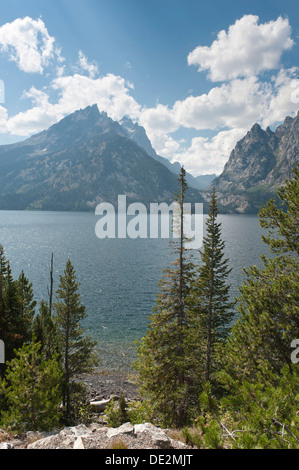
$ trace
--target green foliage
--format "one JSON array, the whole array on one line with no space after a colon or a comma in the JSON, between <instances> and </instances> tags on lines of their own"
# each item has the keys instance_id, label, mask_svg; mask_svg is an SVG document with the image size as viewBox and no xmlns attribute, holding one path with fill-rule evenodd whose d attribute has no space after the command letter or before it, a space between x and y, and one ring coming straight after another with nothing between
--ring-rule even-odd
<instances>
[{"instance_id":1,"label":"green foliage","mask_svg":"<svg viewBox=\"0 0 299 470\"><path fill-rule=\"evenodd\" d=\"M221 354L221 348L228 335L234 313L233 304L230 299L227 278L231 270L228 266L228 259L224 259L224 249L225 245L221 233L221 224L217 222L218 209L215 190L213 190L206 225L206 235L203 241L203 248L200 252L201 261L191 285L188 301L190 308L191 323L192 328L189 335L190 349L190 355L195 355L197 359L196 367L198 390L201 390L205 382L210 382L217 386L213 372L218 371Z\"/></svg>"},{"instance_id":2,"label":"green foliage","mask_svg":"<svg viewBox=\"0 0 299 470\"><path fill-rule=\"evenodd\" d=\"M40 355L40 343L32 343L24 346L16 352L16 357L8 363L5 378L1 383L1 390L6 400L7 410L2 413L1 420L1 425L14 431L20 432L31 430L35 431L40 430L48 431L59 425L59 421L60 415L59 406L61 402L61 389L62 371L55 355L52 359L44 360Z\"/></svg>"},{"instance_id":3,"label":"green foliage","mask_svg":"<svg viewBox=\"0 0 299 470\"><path fill-rule=\"evenodd\" d=\"M70 397L69 410L68 414L62 417L62 421L70 425L74 426L79 424L83 424L87 425L90 424L92 416L92 411L90 406L87 388L85 384L80 382L72 382L69 384L70 392ZM63 410L65 414L66 410Z\"/></svg>"},{"instance_id":4,"label":"green foliage","mask_svg":"<svg viewBox=\"0 0 299 470\"><path fill-rule=\"evenodd\" d=\"M41 345L41 351L46 359L51 357L55 353L59 353L58 333L58 329L51 316L49 308L45 301L41 301L40 306L39 313L34 317L32 329L34 337Z\"/></svg>"},{"instance_id":5,"label":"green foliage","mask_svg":"<svg viewBox=\"0 0 299 470\"><path fill-rule=\"evenodd\" d=\"M281 372L281 377L274 387L270 381L264 385L261 380L254 384L250 382L236 383L231 387L231 393L220 400L215 398L208 382L200 397L201 407L193 428L186 428L182 430L183 439L189 445L199 448L206 448L217 449L221 448L232 449L299 449L299 432L298 415L299 395L298 384L299 374L298 367L293 366L291 370L286 365ZM227 380L232 380L228 376Z\"/></svg>"},{"instance_id":6,"label":"green foliage","mask_svg":"<svg viewBox=\"0 0 299 470\"><path fill-rule=\"evenodd\" d=\"M107 422L109 427L118 427L125 423L130 421L127 404L123 393L121 392L119 399L117 401L113 398L110 402L105 411L107 418Z\"/></svg>"},{"instance_id":7,"label":"green foliage","mask_svg":"<svg viewBox=\"0 0 299 470\"><path fill-rule=\"evenodd\" d=\"M299 338L299 259L298 255L299 239L298 223L299 207L299 172L297 167L294 172L294 179L287 182L286 186L278 192L284 207L278 207L272 200L260 213L262 227L269 230L268 234L262 237L272 253L271 257L262 256L263 270L253 266L245 270L247 278L240 289L239 310L240 316L233 328L225 349L226 369L232 377L240 381L245 380L256 382L258 374L261 380L267 379L268 373L275 372L273 379L279 378L282 367L286 364L291 365L291 343L294 339ZM264 375L259 374L260 370L264 370ZM265 372L264 364L268 364Z\"/></svg>"},{"instance_id":8,"label":"green foliage","mask_svg":"<svg viewBox=\"0 0 299 470\"><path fill-rule=\"evenodd\" d=\"M116 428L129 421L127 411L127 406L123 395L122 393L118 401L114 399L116 398L112 398L105 410L105 414L107 418L107 423L109 427L111 427Z\"/></svg>"},{"instance_id":9,"label":"green foliage","mask_svg":"<svg viewBox=\"0 0 299 470\"><path fill-rule=\"evenodd\" d=\"M5 255L4 249L0 244L0 338L4 341L5 345L6 359L9 360L14 357L14 350L22 347L23 343L28 343L31 339L32 322L36 303L33 298L33 294L32 285L25 276L22 270L18 280L14 280L12 274L10 264ZM3 377L5 366L0 365L0 373Z\"/></svg>"},{"instance_id":10,"label":"green foliage","mask_svg":"<svg viewBox=\"0 0 299 470\"><path fill-rule=\"evenodd\" d=\"M128 411L128 417L129 417L128 421L133 425L148 422L154 422L154 417L152 412L150 403L146 400L138 400L130 402L129 410Z\"/></svg>"},{"instance_id":11,"label":"green foliage","mask_svg":"<svg viewBox=\"0 0 299 470\"><path fill-rule=\"evenodd\" d=\"M138 346L138 356L135 366L139 374L141 392L150 402L153 409L163 424L182 426L189 418L190 405L193 398L190 386L192 379L193 369L190 365L188 350L188 310L186 300L189 290L193 267L186 255L184 229L184 199L187 186L185 180L185 172L182 168L179 180L180 184L180 192L176 197L180 211L178 222L180 229L180 238L174 245L176 260L170 267L164 271L164 275L159 284L159 293L153 315L151 316L148 330Z\"/></svg>"},{"instance_id":12,"label":"green foliage","mask_svg":"<svg viewBox=\"0 0 299 470\"><path fill-rule=\"evenodd\" d=\"M76 280L76 272L69 259L66 266L63 276L60 276L60 283L57 292L57 301L54 305L54 321L57 328L57 334L60 354L64 372L64 380L65 384L64 391L64 403L66 407L66 416L71 416L71 380L78 374L90 371L96 363L96 358L94 351L95 342L91 340L91 337L85 335L81 322L86 318L87 314L85 306L81 304L80 295L78 289L80 284Z\"/></svg>"},{"instance_id":13,"label":"green foliage","mask_svg":"<svg viewBox=\"0 0 299 470\"><path fill-rule=\"evenodd\" d=\"M118 427L127 422L129 422L133 425L147 422L151 422L155 421L155 417L151 412L151 408L150 404L148 400L137 401L131 401L128 405L125 399L122 393L117 401L114 397L104 411L107 418L107 423L109 427Z\"/></svg>"},{"instance_id":14,"label":"green foliage","mask_svg":"<svg viewBox=\"0 0 299 470\"><path fill-rule=\"evenodd\" d=\"M298 387L299 371L297 366L293 365L292 367L284 366L279 377L273 372L270 378L265 366L261 374L267 373L269 379L266 384L264 377L260 377L256 383L246 381L241 385L235 384L238 388L232 387L232 394L222 399L221 404L222 408L228 411L231 417L231 423L237 428L232 433L231 444L233 448L277 448L286 449L299 448L299 428L298 419L299 391Z\"/></svg>"}]
</instances>

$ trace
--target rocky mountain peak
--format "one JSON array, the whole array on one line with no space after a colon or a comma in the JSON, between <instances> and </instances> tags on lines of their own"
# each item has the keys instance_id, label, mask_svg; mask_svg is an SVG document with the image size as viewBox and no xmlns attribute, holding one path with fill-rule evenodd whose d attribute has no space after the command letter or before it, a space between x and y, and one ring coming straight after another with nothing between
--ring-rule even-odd
<instances>
[{"instance_id":1,"label":"rocky mountain peak","mask_svg":"<svg viewBox=\"0 0 299 470\"><path fill-rule=\"evenodd\" d=\"M268 127L264 131L257 122L236 145L232 151L221 175L213 182L219 195L219 201L228 211L247 212L257 212L260 206L276 193L277 189L288 179L292 177L292 170L299 159L299 112L295 118L287 116L284 121L274 132Z\"/></svg>"}]
</instances>

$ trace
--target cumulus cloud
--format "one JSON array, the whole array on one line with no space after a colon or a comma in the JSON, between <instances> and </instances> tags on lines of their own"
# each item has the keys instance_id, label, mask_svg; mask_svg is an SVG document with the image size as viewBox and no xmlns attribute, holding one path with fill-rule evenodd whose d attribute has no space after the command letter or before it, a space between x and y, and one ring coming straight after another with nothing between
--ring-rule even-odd
<instances>
[{"instance_id":1,"label":"cumulus cloud","mask_svg":"<svg viewBox=\"0 0 299 470\"><path fill-rule=\"evenodd\" d=\"M139 121L141 125L149 129L154 133L166 133L173 132L178 129L179 126L176 120L176 118L173 112L169 107L164 105L159 104L154 108L144 108L140 116Z\"/></svg>"},{"instance_id":2,"label":"cumulus cloud","mask_svg":"<svg viewBox=\"0 0 299 470\"><path fill-rule=\"evenodd\" d=\"M31 99L33 106L29 109L9 118L0 114L0 125L9 133L21 136L28 136L45 129L61 119L68 114L92 104L97 103L100 111L106 111L109 116L115 120L120 120L126 113L135 118L139 113L140 106L129 93L125 80L121 77L111 74L96 79L78 74L55 77L48 89L40 90L34 87L23 94L23 97ZM51 103L49 97L52 90L57 92L59 97L56 103Z\"/></svg>"},{"instance_id":3,"label":"cumulus cloud","mask_svg":"<svg viewBox=\"0 0 299 470\"><path fill-rule=\"evenodd\" d=\"M195 176L214 173L218 174L222 171L224 166L227 161L232 149L234 148L238 140L242 138L246 132L246 129L242 128L237 128L226 131L221 131L211 139L200 137L193 138L190 147L174 156L173 161L179 160L184 167L184 168Z\"/></svg>"},{"instance_id":4,"label":"cumulus cloud","mask_svg":"<svg viewBox=\"0 0 299 470\"><path fill-rule=\"evenodd\" d=\"M236 79L217 87L212 88L208 94L204 94L197 96L191 96L181 101L175 103L172 111L176 119L182 126L199 130L206 129L214 129L226 127L244 127L249 125L253 121L259 119L266 107L272 92L272 88L269 84L260 82L256 77L250 77L245 79Z\"/></svg>"},{"instance_id":5,"label":"cumulus cloud","mask_svg":"<svg viewBox=\"0 0 299 470\"><path fill-rule=\"evenodd\" d=\"M294 116L298 110L299 104L299 86L298 71L295 67L288 70L281 69L269 82L263 82L254 76L241 79L235 79L218 87L213 87L209 93L196 96L191 96L183 100L175 102L172 108L160 105L155 108L140 111L140 122L145 128L157 153L173 161L179 161L184 164L186 169L194 174L214 172L219 173L222 169L237 141L257 122L263 127L273 126L284 120L285 116L289 115ZM195 137L189 148L184 148L183 142L177 142L172 134L179 128L186 128L200 131L205 130L213 131L217 133L213 138Z\"/></svg>"},{"instance_id":6,"label":"cumulus cloud","mask_svg":"<svg viewBox=\"0 0 299 470\"><path fill-rule=\"evenodd\" d=\"M299 106L299 88L298 69L294 67L290 69L281 69L277 75L272 78L272 92L269 100L269 104L267 110L264 110L261 121L264 126L270 126L283 120L288 115L294 115L298 112Z\"/></svg>"},{"instance_id":7,"label":"cumulus cloud","mask_svg":"<svg viewBox=\"0 0 299 470\"><path fill-rule=\"evenodd\" d=\"M0 26L0 50L9 54L9 59L15 61L20 69L27 72L42 73L47 66L51 64L56 67L56 78L40 90L34 86L23 92L23 98L32 101L29 109L9 117L6 108L0 106L0 133L26 137L47 128L68 114L95 103L113 119L118 120L127 115L144 127L157 153L173 161L179 161L194 175L221 171L236 143L256 121L264 127L279 123L288 115L293 115L298 111L299 95L298 68L274 70L272 79L265 79L260 72L278 67L282 52L292 47L293 42L290 36L289 20L280 18L260 25L256 16L246 15L229 28L227 32L221 31L210 47L199 46L188 55L189 65L197 65L200 70L208 70L211 79L224 81L212 87L209 92L176 100L172 105L158 104L153 107L143 107L133 98L134 85L123 78L114 74L100 75L96 64L89 61L85 54L79 49L77 65L67 68L73 72L67 75L63 57L55 45L55 39L50 36L42 19L34 20L28 17ZM206 130L213 131L213 137L194 137L189 143L177 138L176 130L191 129L195 133Z\"/></svg>"},{"instance_id":8,"label":"cumulus cloud","mask_svg":"<svg viewBox=\"0 0 299 470\"><path fill-rule=\"evenodd\" d=\"M290 36L291 32L291 28L287 18L278 17L277 20L262 24L258 24L259 17L252 15L245 15L228 28L228 33L224 29L218 33L217 39L213 42L211 46L197 46L188 56L188 64L198 66L199 71L209 70L209 78L213 81L223 81L246 76L254 75L264 70L276 69L279 65L280 59L283 51L290 49L294 43Z\"/></svg>"},{"instance_id":9,"label":"cumulus cloud","mask_svg":"<svg viewBox=\"0 0 299 470\"><path fill-rule=\"evenodd\" d=\"M8 54L10 60L16 62L19 68L23 71L29 73L43 73L45 67L49 65L50 61L55 58L60 62L64 60L59 49L55 47L55 41L54 37L50 36L44 23L41 19L35 20L29 17L19 18L10 23L7 23L0 27L0 51Z\"/></svg>"}]
</instances>

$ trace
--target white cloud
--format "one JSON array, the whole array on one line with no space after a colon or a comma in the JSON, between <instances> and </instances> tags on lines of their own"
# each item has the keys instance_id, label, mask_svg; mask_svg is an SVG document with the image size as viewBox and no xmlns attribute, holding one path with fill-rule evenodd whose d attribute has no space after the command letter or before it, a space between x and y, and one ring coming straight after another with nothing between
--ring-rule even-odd
<instances>
[{"instance_id":1,"label":"white cloud","mask_svg":"<svg viewBox=\"0 0 299 470\"><path fill-rule=\"evenodd\" d=\"M258 121L262 127L274 125L284 120L287 115L294 116L299 109L299 79L295 79L298 71L295 67L288 70L283 69L273 76L271 82L263 82L254 76L242 79L235 79L218 87L212 88L208 94L188 97L184 100L175 102L172 108L160 104L155 108L141 110L139 123L144 126L157 153L173 161L179 161L184 164L186 169L195 175L204 173L221 172L229 156L237 141ZM214 138L195 137L189 148L185 149L181 142L177 142L172 134L179 128L187 128L197 130L212 130L217 132Z\"/></svg>"},{"instance_id":2,"label":"white cloud","mask_svg":"<svg viewBox=\"0 0 299 470\"><path fill-rule=\"evenodd\" d=\"M299 88L298 69L294 67L290 69L281 69L277 75L272 78L272 89L273 91L270 98L268 109L264 111L262 119L263 126L266 126L281 122L288 115L293 115L299 111Z\"/></svg>"},{"instance_id":3,"label":"white cloud","mask_svg":"<svg viewBox=\"0 0 299 470\"><path fill-rule=\"evenodd\" d=\"M139 119L140 124L146 128L150 129L154 133L166 133L173 132L178 129L179 125L176 120L176 118L172 110L171 110L166 106L159 104L154 108L143 108L142 112Z\"/></svg>"},{"instance_id":4,"label":"white cloud","mask_svg":"<svg viewBox=\"0 0 299 470\"><path fill-rule=\"evenodd\" d=\"M82 70L88 72L89 77L94 78L95 78L96 75L98 75L98 68L95 64L89 63L87 58L80 49L79 52L79 64Z\"/></svg>"},{"instance_id":5,"label":"white cloud","mask_svg":"<svg viewBox=\"0 0 299 470\"><path fill-rule=\"evenodd\" d=\"M203 174L215 173L218 174L222 171L224 166L227 161L231 151L239 140L245 135L247 129L241 128L236 128L226 131L221 131L211 139L200 137L193 138L190 147L184 151L180 152L173 157L173 161L180 161L184 168L195 176Z\"/></svg>"},{"instance_id":6,"label":"white cloud","mask_svg":"<svg viewBox=\"0 0 299 470\"><path fill-rule=\"evenodd\" d=\"M2 106L0 104L0 133L5 133L7 132L7 128L6 123L8 118L8 114L6 109Z\"/></svg>"},{"instance_id":7,"label":"white cloud","mask_svg":"<svg viewBox=\"0 0 299 470\"><path fill-rule=\"evenodd\" d=\"M121 77L111 74L95 79L83 75L75 74L74 75L57 77L52 82L48 90L39 90L33 87L28 91L24 93L23 97L31 99L33 104L31 108L10 118L0 115L0 129L15 135L22 136L28 136L43 130L61 119L68 114L92 104L97 103L100 111L106 111L109 116L115 120L120 120L126 113L135 118L139 113L139 105L129 93L125 80ZM50 103L49 94L52 89L59 93L59 97L56 103Z\"/></svg>"},{"instance_id":8,"label":"white cloud","mask_svg":"<svg viewBox=\"0 0 299 470\"><path fill-rule=\"evenodd\" d=\"M206 129L216 129L228 127L246 127L260 118L263 114L272 91L270 86L266 83L262 83L255 76L243 79L236 79L217 87L212 88L208 94L204 94L195 97L191 96L182 101L178 101L175 103L172 111L176 119L182 126L199 130Z\"/></svg>"},{"instance_id":9,"label":"white cloud","mask_svg":"<svg viewBox=\"0 0 299 470\"><path fill-rule=\"evenodd\" d=\"M51 63L56 67L56 78L46 87L39 89L34 86L23 93L23 98L29 99L32 104L27 110L10 117L5 108L0 106L0 133L26 137L43 130L76 110L95 103L113 119L118 120L127 115L144 127L157 153L173 161L179 161L194 175L221 171L236 143L256 121L264 127L279 123L288 115L293 115L298 111L299 89L298 68L280 69L273 74L272 80L267 81L257 73L278 67L282 52L292 46L293 42L290 37L290 27L287 19L279 18L275 21L258 25L258 16L246 15L229 28L228 32L221 31L211 46L196 48L188 57L189 63L197 65L203 70L209 70L211 80L224 80L224 83L212 87L209 92L179 100L170 105L158 104L154 107L144 108L132 97L134 85L122 77L112 74L101 76L95 63L89 61L83 52L79 50L77 67L69 67L73 74L66 75L61 52L55 46L55 39L50 36L42 20L36 20L26 17L0 27L0 50L7 52L23 71L42 73L45 67ZM177 140L175 132L183 127L195 131L212 130L217 134L213 138L194 137L189 147L181 140Z\"/></svg>"},{"instance_id":10,"label":"white cloud","mask_svg":"<svg viewBox=\"0 0 299 470\"><path fill-rule=\"evenodd\" d=\"M228 80L239 77L254 75L264 70L276 69L279 65L280 59L283 51L290 49L294 43L290 36L291 29L287 18L278 17L276 21L272 21L258 25L259 16L245 15L229 27L228 32L223 30L219 32L217 38L210 47L206 46L197 46L188 56L188 64L198 66L200 71L209 70L209 78L213 81L221 81Z\"/></svg>"},{"instance_id":11,"label":"white cloud","mask_svg":"<svg viewBox=\"0 0 299 470\"><path fill-rule=\"evenodd\" d=\"M22 71L30 73L43 73L44 67L48 66L51 60L55 58L61 63L63 60L60 50L55 47L55 38L50 36L44 23L41 19L35 20L29 17L19 18L10 23L7 23L0 27L0 51L8 53L10 60L16 62L18 66Z\"/></svg>"}]
</instances>

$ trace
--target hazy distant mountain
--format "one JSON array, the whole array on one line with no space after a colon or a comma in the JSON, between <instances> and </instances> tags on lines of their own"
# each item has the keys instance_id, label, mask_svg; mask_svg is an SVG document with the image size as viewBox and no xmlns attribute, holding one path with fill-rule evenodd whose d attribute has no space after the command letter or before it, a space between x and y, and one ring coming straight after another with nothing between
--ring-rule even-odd
<instances>
[{"instance_id":1,"label":"hazy distant mountain","mask_svg":"<svg viewBox=\"0 0 299 470\"><path fill-rule=\"evenodd\" d=\"M0 209L84 210L92 210L100 201L110 202L117 205L117 195L126 194L128 203L137 202L148 204L152 202L171 202L178 189L178 177L164 165L152 157L134 140L123 126L109 118L106 113L100 113L96 105L77 111L66 117L46 130L16 144L0 146ZM189 188L188 199L198 202L203 201L197 190Z\"/></svg>"},{"instance_id":2,"label":"hazy distant mountain","mask_svg":"<svg viewBox=\"0 0 299 470\"><path fill-rule=\"evenodd\" d=\"M285 180L292 177L292 170L299 161L299 112L295 118L287 117L282 125L278 126L274 132L268 127L265 131L256 123L247 134L237 143L228 160L221 175L214 180L204 194L205 198L208 199L210 190L215 187L217 192L222 211L245 213L256 213L263 204L272 197L276 195L277 189L284 184Z\"/></svg>"},{"instance_id":3,"label":"hazy distant mountain","mask_svg":"<svg viewBox=\"0 0 299 470\"><path fill-rule=\"evenodd\" d=\"M153 148L144 128L136 123L126 116L120 121L120 125L127 131L129 137L134 141L142 148L153 158L161 163L165 166L171 171L177 175L179 175L181 169L181 165L178 162L172 163L167 159L159 156ZM198 189L204 189L197 178L193 177L190 173L186 172L186 179L188 186Z\"/></svg>"},{"instance_id":4,"label":"hazy distant mountain","mask_svg":"<svg viewBox=\"0 0 299 470\"><path fill-rule=\"evenodd\" d=\"M211 182L215 179L217 175L215 174L205 174L207 175L202 175L198 176L195 178L197 182L199 190L200 189L204 189L208 187Z\"/></svg>"}]
</instances>

